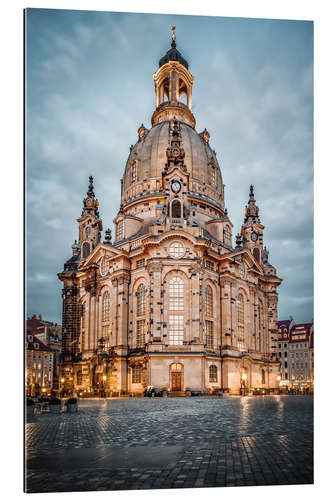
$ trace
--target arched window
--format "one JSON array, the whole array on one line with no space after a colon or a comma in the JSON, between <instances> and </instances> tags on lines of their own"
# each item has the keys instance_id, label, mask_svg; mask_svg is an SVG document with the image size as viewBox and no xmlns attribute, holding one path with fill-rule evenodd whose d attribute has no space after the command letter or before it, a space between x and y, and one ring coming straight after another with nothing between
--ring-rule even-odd
<instances>
[{"instance_id":1,"label":"arched window","mask_svg":"<svg viewBox=\"0 0 333 500\"><path fill-rule=\"evenodd\" d=\"M238 338L237 343L239 350L243 351L245 349L244 342L244 298L243 296L240 292L237 297L237 330Z\"/></svg>"},{"instance_id":2,"label":"arched window","mask_svg":"<svg viewBox=\"0 0 333 500\"><path fill-rule=\"evenodd\" d=\"M184 326L184 318L183 314L184 308L184 284L181 278L177 277L173 277L169 282L169 345L179 345L183 344Z\"/></svg>"},{"instance_id":3,"label":"arched window","mask_svg":"<svg viewBox=\"0 0 333 500\"><path fill-rule=\"evenodd\" d=\"M231 246L232 244L232 234L229 226L227 225L226 224L224 231L224 243Z\"/></svg>"},{"instance_id":4,"label":"arched window","mask_svg":"<svg viewBox=\"0 0 333 500\"><path fill-rule=\"evenodd\" d=\"M253 255L257 262L260 262L260 250L258 248L254 248L253 251Z\"/></svg>"},{"instance_id":5,"label":"arched window","mask_svg":"<svg viewBox=\"0 0 333 500\"><path fill-rule=\"evenodd\" d=\"M82 257L85 258L89 255L90 251L90 244L88 242L84 242L82 246Z\"/></svg>"},{"instance_id":6,"label":"arched window","mask_svg":"<svg viewBox=\"0 0 333 500\"><path fill-rule=\"evenodd\" d=\"M213 316L213 292L211 286L207 285L205 289L205 311L207 316Z\"/></svg>"},{"instance_id":7,"label":"arched window","mask_svg":"<svg viewBox=\"0 0 333 500\"><path fill-rule=\"evenodd\" d=\"M138 288L136 293L137 297L137 306L136 313L137 317L136 326L136 346L143 346L145 343L145 325L146 319L143 317L146 313L146 292L145 288L142 283Z\"/></svg>"},{"instance_id":8,"label":"arched window","mask_svg":"<svg viewBox=\"0 0 333 500\"><path fill-rule=\"evenodd\" d=\"M214 186L216 186L216 167L213 165L211 165L210 168L210 183Z\"/></svg>"},{"instance_id":9,"label":"arched window","mask_svg":"<svg viewBox=\"0 0 333 500\"><path fill-rule=\"evenodd\" d=\"M142 284L138 287L137 294L137 316L142 316L146 314L146 292L145 288L143 284Z\"/></svg>"},{"instance_id":10,"label":"arched window","mask_svg":"<svg viewBox=\"0 0 333 500\"><path fill-rule=\"evenodd\" d=\"M118 222L116 226L116 238L118 242L124 238L124 220L122 220Z\"/></svg>"},{"instance_id":11,"label":"arched window","mask_svg":"<svg viewBox=\"0 0 333 500\"><path fill-rule=\"evenodd\" d=\"M217 366L215 365L210 365L209 368L209 382L217 382Z\"/></svg>"},{"instance_id":12,"label":"arched window","mask_svg":"<svg viewBox=\"0 0 333 500\"><path fill-rule=\"evenodd\" d=\"M105 322L109 321L110 317L110 295L109 291L105 291L107 292L104 292L102 300L102 321Z\"/></svg>"},{"instance_id":13,"label":"arched window","mask_svg":"<svg viewBox=\"0 0 333 500\"><path fill-rule=\"evenodd\" d=\"M186 105L188 105L188 94L187 87L185 83L182 79L179 79L178 84L178 95L179 101L183 102Z\"/></svg>"},{"instance_id":14,"label":"arched window","mask_svg":"<svg viewBox=\"0 0 333 500\"><path fill-rule=\"evenodd\" d=\"M181 278L177 277L173 277L169 282L169 311L184 311L184 284Z\"/></svg>"},{"instance_id":15,"label":"arched window","mask_svg":"<svg viewBox=\"0 0 333 500\"><path fill-rule=\"evenodd\" d=\"M172 203L171 217L176 218L181 218L181 204L179 200L174 200Z\"/></svg>"},{"instance_id":16,"label":"arched window","mask_svg":"<svg viewBox=\"0 0 333 500\"><path fill-rule=\"evenodd\" d=\"M132 383L141 383L142 379L142 366L139 364L137 364L132 367Z\"/></svg>"}]
</instances>

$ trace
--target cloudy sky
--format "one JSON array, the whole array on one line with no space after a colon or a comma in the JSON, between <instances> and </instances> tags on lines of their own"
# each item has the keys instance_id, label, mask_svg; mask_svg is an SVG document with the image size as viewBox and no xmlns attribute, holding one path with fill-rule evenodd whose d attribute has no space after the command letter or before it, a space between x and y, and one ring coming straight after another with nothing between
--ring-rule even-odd
<instances>
[{"instance_id":1,"label":"cloudy sky","mask_svg":"<svg viewBox=\"0 0 333 500\"><path fill-rule=\"evenodd\" d=\"M170 47L170 27L177 24L177 47L188 61L190 71L194 75L193 108L199 132L206 127L211 135L210 144L217 153L225 186L225 198L235 235L241 226L250 183L254 184L262 222L265 226L264 241L270 252L270 260L284 280L279 290L279 319L293 315L297 322L310 321L313 316L313 23L305 21L254 20L233 18L28 9L26 36L27 130L26 195L27 275L27 314L41 313L47 320L61 322L61 283L56 277L71 254L71 246L77 235L77 224L88 183L88 176L93 175L104 228L112 227L120 202L120 181L131 144L136 143L138 126L143 122L149 129L154 106L153 73L158 69L158 61Z\"/></svg>"}]
</instances>

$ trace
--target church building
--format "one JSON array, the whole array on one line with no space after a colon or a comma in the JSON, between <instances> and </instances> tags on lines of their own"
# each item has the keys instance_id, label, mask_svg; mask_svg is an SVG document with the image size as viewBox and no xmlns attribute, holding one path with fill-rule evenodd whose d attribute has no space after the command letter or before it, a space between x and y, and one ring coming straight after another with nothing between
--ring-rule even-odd
<instances>
[{"instance_id":1,"label":"church building","mask_svg":"<svg viewBox=\"0 0 333 500\"><path fill-rule=\"evenodd\" d=\"M225 206L223 179L216 155L210 144L210 134L206 129L198 133L191 107L194 78L190 72L188 63L176 48L176 37L173 29L171 47L159 62L159 67L153 77L155 89L155 108L151 120L151 128L139 126L137 143L131 148L121 181L120 209L114 220L114 241L109 228L102 237L102 222L91 176L78 225L78 239L72 247L73 254L57 277L63 282L62 389L86 394L121 395L130 394L141 395L149 385L168 394L215 393L221 391L237 394L259 388L274 389L279 387L280 364L276 354L278 287L282 280L276 276L276 270L268 261L268 252L263 243L264 229L251 185L243 224L233 247L233 226Z\"/></svg>"}]
</instances>

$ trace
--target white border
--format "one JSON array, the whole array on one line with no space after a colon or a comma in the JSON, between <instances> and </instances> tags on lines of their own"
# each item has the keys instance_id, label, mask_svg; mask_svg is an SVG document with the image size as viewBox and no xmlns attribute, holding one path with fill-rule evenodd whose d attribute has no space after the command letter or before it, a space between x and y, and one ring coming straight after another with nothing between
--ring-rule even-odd
<instances>
[{"instance_id":1,"label":"white border","mask_svg":"<svg viewBox=\"0 0 333 500\"><path fill-rule=\"evenodd\" d=\"M329 8L331 3L324 0L281 0L268 2L264 0L238 0L230 2L207 1L196 5L190 0L177 1L171 0L164 4L146 0L142 2L124 0L120 3L112 0L43 1L36 0L30 5L19 0L4 3L1 12L2 25L0 30L2 59L1 95L2 101L2 180L1 185L3 224L7 231L2 236L2 265L1 288L3 309L2 320L3 349L1 362L2 376L2 395L1 428L3 432L1 447L5 465L2 483L3 498L18 498L24 495L22 491L22 391L23 369L21 361L23 350L22 335L22 234L22 206L23 188L21 164L23 155L22 138L23 121L22 66L22 10L26 7L52 8L182 14L315 20L315 163L316 167L315 196L316 219L315 224L316 250L315 271L316 387L316 410L315 414L316 444L315 448L316 486L230 488L226 490L206 489L173 490L171 496L198 498L203 495L217 498L222 494L238 498L278 498L295 495L306 499L317 495L326 499L331 488L331 465L330 454L332 443L331 404L332 382L330 373L332 337L331 305L332 291L328 287L332 267L330 260L332 207L330 202L332 197L332 151L332 133L331 128L333 79L332 74L332 16ZM170 490L148 490L150 491L112 492L113 497L130 497L139 500L150 497L169 498ZM61 500L71 495L87 498L99 495L106 497L111 492L53 494L52 498ZM38 494L38 499L51 498L43 494Z\"/></svg>"}]
</instances>

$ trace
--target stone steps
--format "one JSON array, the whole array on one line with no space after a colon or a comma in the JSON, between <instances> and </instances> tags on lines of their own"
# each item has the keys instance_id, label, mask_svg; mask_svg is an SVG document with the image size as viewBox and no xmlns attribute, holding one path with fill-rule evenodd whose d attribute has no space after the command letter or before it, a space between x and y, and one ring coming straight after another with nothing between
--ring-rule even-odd
<instances>
[{"instance_id":1,"label":"stone steps","mask_svg":"<svg viewBox=\"0 0 333 500\"><path fill-rule=\"evenodd\" d=\"M184 391L172 391L168 392L168 397L186 397L186 392Z\"/></svg>"}]
</instances>

